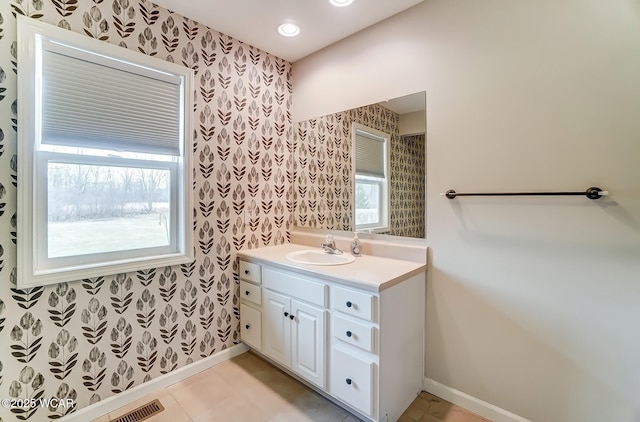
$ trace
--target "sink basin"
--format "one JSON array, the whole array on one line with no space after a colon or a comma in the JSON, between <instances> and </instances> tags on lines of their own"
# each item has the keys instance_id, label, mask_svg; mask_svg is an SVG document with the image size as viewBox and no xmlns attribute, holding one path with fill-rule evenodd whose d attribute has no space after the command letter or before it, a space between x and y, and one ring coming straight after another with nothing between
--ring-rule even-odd
<instances>
[{"instance_id":1,"label":"sink basin","mask_svg":"<svg viewBox=\"0 0 640 422\"><path fill-rule=\"evenodd\" d=\"M321 265L326 266L347 264L354 261L355 257L349 254L338 255L325 253L323 250L315 249L311 249L309 250L303 250L291 252L286 255L286 259L296 263L312 265Z\"/></svg>"}]
</instances>

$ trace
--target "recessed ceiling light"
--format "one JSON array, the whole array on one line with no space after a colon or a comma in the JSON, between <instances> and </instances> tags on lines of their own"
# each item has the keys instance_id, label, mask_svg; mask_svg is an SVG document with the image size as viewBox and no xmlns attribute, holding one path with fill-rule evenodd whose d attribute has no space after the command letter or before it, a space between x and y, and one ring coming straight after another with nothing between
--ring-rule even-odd
<instances>
[{"instance_id":1,"label":"recessed ceiling light","mask_svg":"<svg viewBox=\"0 0 640 422\"><path fill-rule=\"evenodd\" d=\"M292 37L297 36L300 32L300 28L296 25L292 23L283 23L285 24L281 24L278 28L278 32L282 35L288 37Z\"/></svg>"},{"instance_id":2,"label":"recessed ceiling light","mask_svg":"<svg viewBox=\"0 0 640 422\"><path fill-rule=\"evenodd\" d=\"M349 5L353 3L354 0L329 0L329 1L333 6L340 7L344 7Z\"/></svg>"}]
</instances>

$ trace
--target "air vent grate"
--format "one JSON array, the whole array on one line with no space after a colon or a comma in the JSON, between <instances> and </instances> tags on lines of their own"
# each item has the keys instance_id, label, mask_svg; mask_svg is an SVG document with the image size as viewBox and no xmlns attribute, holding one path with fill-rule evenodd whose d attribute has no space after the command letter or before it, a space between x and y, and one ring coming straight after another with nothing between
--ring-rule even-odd
<instances>
[{"instance_id":1,"label":"air vent grate","mask_svg":"<svg viewBox=\"0 0 640 422\"><path fill-rule=\"evenodd\" d=\"M139 422L147 419L164 410L164 408L158 399L154 400L127 413L116 418L111 420L111 422Z\"/></svg>"}]
</instances>

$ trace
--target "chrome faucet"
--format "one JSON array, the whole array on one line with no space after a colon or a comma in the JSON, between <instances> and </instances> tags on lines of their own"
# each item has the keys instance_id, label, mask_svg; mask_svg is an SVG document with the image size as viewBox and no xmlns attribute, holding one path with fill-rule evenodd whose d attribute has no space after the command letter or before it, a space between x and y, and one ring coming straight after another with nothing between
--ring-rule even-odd
<instances>
[{"instance_id":1,"label":"chrome faucet","mask_svg":"<svg viewBox=\"0 0 640 422\"><path fill-rule=\"evenodd\" d=\"M323 248L325 253L331 254L335 254L339 255L343 253L343 251L337 248L334 241L333 236L329 235L327 235L324 242L321 243L321 247Z\"/></svg>"}]
</instances>

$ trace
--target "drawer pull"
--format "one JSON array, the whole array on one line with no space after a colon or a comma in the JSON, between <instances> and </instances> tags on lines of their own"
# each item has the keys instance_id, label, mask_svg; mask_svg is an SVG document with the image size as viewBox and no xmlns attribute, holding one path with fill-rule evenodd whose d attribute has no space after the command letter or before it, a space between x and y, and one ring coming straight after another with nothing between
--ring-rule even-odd
<instances>
[{"instance_id":1,"label":"drawer pull","mask_svg":"<svg viewBox=\"0 0 640 422\"><path fill-rule=\"evenodd\" d=\"M292 314L290 314L289 317L291 320L294 320L295 316Z\"/></svg>"},{"instance_id":2,"label":"drawer pull","mask_svg":"<svg viewBox=\"0 0 640 422\"><path fill-rule=\"evenodd\" d=\"M245 275L247 275L251 272L247 269L245 269L244 272Z\"/></svg>"},{"instance_id":3,"label":"drawer pull","mask_svg":"<svg viewBox=\"0 0 640 422\"><path fill-rule=\"evenodd\" d=\"M352 332L350 331L346 331L346 336L348 337L352 337Z\"/></svg>"},{"instance_id":4,"label":"drawer pull","mask_svg":"<svg viewBox=\"0 0 640 422\"><path fill-rule=\"evenodd\" d=\"M286 310L284 313L285 318L286 317L290 316L289 315L289 314Z\"/></svg>"},{"instance_id":5,"label":"drawer pull","mask_svg":"<svg viewBox=\"0 0 640 422\"><path fill-rule=\"evenodd\" d=\"M346 304L347 307L350 308L351 308L353 304L352 303L351 301L347 301Z\"/></svg>"},{"instance_id":6,"label":"drawer pull","mask_svg":"<svg viewBox=\"0 0 640 422\"><path fill-rule=\"evenodd\" d=\"M250 295L250 291L248 290L246 290L245 293L246 296L249 296Z\"/></svg>"},{"instance_id":7,"label":"drawer pull","mask_svg":"<svg viewBox=\"0 0 640 422\"><path fill-rule=\"evenodd\" d=\"M346 378L346 383L347 385L351 385L352 383L352 379L350 378Z\"/></svg>"},{"instance_id":8,"label":"drawer pull","mask_svg":"<svg viewBox=\"0 0 640 422\"><path fill-rule=\"evenodd\" d=\"M250 329L250 324L246 324L245 327L246 329Z\"/></svg>"}]
</instances>

